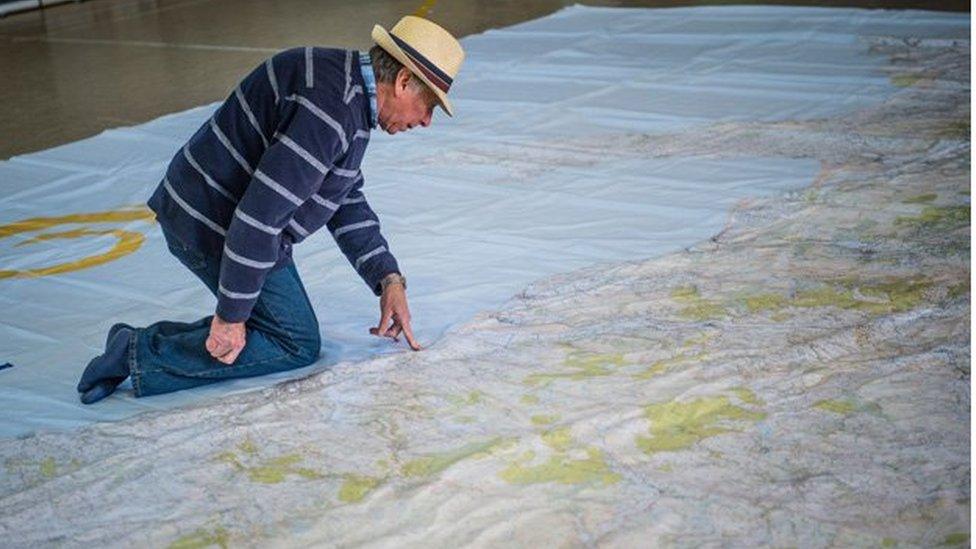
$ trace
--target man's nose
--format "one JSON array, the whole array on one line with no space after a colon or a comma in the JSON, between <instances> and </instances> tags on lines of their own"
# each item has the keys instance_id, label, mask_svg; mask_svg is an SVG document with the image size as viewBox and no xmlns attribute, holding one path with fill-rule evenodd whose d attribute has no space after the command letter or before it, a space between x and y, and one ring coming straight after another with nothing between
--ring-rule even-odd
<instances>
[{"instance_id":1,"label":"man's nose","mask_svg":"<svg viewBox=\"0 0 976 549\"><path fill-rule=\"evenodd\" d=\"M428 111L425 116L420 122L420 123L423 127L427 127L430 125L432 118L432 111Z\"/></svg>"}]
</instances>

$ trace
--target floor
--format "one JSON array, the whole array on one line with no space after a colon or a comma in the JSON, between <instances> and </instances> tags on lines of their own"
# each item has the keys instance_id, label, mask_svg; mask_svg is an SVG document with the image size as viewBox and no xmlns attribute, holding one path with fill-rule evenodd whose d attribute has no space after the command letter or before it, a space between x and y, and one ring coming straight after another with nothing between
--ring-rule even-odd
<instances>
[{"instance_id":1,"label":"floor","mask_svg":"<svg viewBox=\"0 0 976 549\"><path fill-rule=\"evenodd\" d=\"M108 128L135 124L224 98L241 76L271 53L291 46L311 44L364 48L370 45L369 32L375 22L390 27L404 14L427 15L460 37L544 16L578 0L370 0L358 1L287 0L271 3L259 0L89 0L0 17L0 74L7 75L7 85L0 88L0 145L0 159L48 148L94 135ZM855 0L828 3L869 7L917 8L968 11L970 5L962 0L937 2L914 0ZM653 0L583 1L587 4L619 6L669 6L702 4L763 3L753 2ZM818 5L826 2L793 1L779 3Z\"/></svg>"}]
</instances>

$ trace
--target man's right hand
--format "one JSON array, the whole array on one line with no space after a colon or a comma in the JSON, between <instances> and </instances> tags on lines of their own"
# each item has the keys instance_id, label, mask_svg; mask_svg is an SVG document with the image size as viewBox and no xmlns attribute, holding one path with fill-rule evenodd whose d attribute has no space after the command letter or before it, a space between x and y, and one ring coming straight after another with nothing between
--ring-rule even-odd
<instances>
[{"instance_id":1,"label":"man's right hand","mask_svg":"<svg viewBox=\"0 0 976 549\"><path fill-rule=\"evenodd\" d=\"M246 345L246 334L245 323L229 323L214 315L211 324L210 333L205 345L207 350L213 357L221 362L229 365L233 363Z\"/></svg>"}]
</instances>

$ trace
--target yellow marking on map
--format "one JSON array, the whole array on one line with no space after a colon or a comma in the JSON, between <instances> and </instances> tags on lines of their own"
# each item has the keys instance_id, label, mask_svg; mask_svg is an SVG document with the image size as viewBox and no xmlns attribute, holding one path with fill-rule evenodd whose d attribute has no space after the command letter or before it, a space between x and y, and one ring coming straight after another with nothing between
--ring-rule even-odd
<instances>
[{"instance_id":1,"label":"yellow marking on map","mask_svg":"<svg viewBox=\"0 0 976 549\"><path fill-rule=\"evenodd\" d=\"M226 549L229 545L229 534L226 529L219 527L211 531L200 528L187 535L182 536L169 545L167 549L201 549L214 546Z\"/></svg>"},{"instance_id":2,"label":"yellow marking on map","mask_svg":"<svg viewBox=\"0 0 976 549\"><path fill-rule=\"evenodd\" d=\"M117 241L107 252L45 267L29 269L0 269L0 279L9 278L32 278L66 273L81 270L110 262L132 253L139 249L145 240L145 236L139 232L130 230L80 227L63 231L43 232L16 244L16 247L32 245L51 240L106 236L115 237ZM123 223L137 221L153 223L156 215L146 207L138 207L110 211L52 217L37 217L15 222L0 226L0 239L22 234L43 231L64 225L91 225L109 223Z\"/></svg>"}]
</instances>

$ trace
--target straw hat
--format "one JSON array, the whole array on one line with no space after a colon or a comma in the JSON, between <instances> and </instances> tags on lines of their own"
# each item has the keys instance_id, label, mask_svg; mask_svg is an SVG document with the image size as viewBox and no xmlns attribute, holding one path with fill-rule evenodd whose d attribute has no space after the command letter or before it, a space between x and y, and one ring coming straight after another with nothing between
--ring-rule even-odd
<instances>
[{"instance_id":1,"label":"straw hat","mask_svg":"<svg viewBox=\"0 0 976 549\"><path fill-rule=\"evenodd\" d=\"M414 16L404 16L389 32L380 25L375 25L372 31L373 40L424 82L435 94L446 113L453 116L453 108L446 95L459 71L465 55L460 43L447 31L429 20Z\"/></svg>"}]
</instances>

